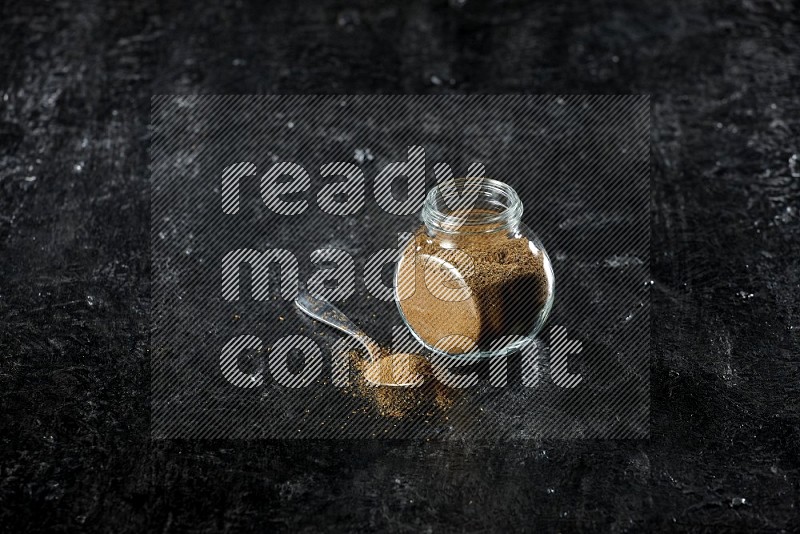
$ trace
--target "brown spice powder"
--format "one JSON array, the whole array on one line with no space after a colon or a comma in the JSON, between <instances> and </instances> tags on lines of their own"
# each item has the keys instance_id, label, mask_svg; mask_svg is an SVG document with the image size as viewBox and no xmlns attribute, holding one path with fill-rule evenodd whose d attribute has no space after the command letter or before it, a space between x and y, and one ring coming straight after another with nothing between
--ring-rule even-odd
<instances>
[{"instance_id":1,"label":"brown spice powder","mask_svg":"<svg viewBox=\"0 0 800 534\"><path fill-rule=\"evenodd\" d=\"M363 375L365 379L373 384L396 385L405 385L414 384L420 379L420 375L425 371L424 366L424 361L419 355L404 353L399 353L395 354L385 354L375 360L367 362L363 370Z\"/></svg>"},{"instance_id":2,"label":"brown spice powder","mask_svg":"<svg viewBox=\"0 0 800 534\"><path fill-rule=\"evenodd\" d=\"M460 392L443 386L435 380L429 362L420 355L403 353L394 355L386 352L375 360L367 360L359 350L352 350L348 352L349 361L362 373L353 391L360 397L368 399L381 416L391 418L400 418L413 415L433 416L438 411L446 410L455 404ZM402 384L413 382L415 378L421 378L421 384L415 387L375 385L374 382L385 384L397 383Z\"/></svg>"},{"instance_id":3,"label":"brown spice powder","mask_svg":"<svg viewBox=\"0 0 800 534\"><path fill-rule=\"evenodd\" d=\"M429 345L451 353L468 352L475 345L481 349L488 349L494 340L509 335L528 335L534 327L538 314L546 303L548 294L548 278L542 252L532 247L527 238L510 236L506 232L468 233L449 235L445 238L428 235L424 227L419 229L403 252L398 271L398 292L401 308L409 325ZM464 296L453 300L443 299L433 284L448 284L459 283L465 287ZM465 254L472 260L471 273L452 265L453 249ZM448 265L448 272L443 274L442 265Z\"/></svg>"}]
</instances>

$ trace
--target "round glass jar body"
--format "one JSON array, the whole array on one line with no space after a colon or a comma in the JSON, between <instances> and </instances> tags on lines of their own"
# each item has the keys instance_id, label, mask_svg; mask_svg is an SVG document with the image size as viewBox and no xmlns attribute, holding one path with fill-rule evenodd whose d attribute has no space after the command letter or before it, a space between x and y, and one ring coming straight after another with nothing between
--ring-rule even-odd
<instances>
[{"instance_id":1,"label":"round glass jar body","mask_svg":"<svg viewBox=\"0 0 800 534\"><path fill-rule=\"evenodd\" d=\"M394 276L395 300L405 323L419 342L436 354L471 359L506 354L529 343L542 328L553 305L555 281L550 259L538 238L521 222L522 204L515 191L505 183L489 179L477 181L456 178L453 190L464 191L471 186L475 201L466 209L453 209L448 206L459 204L458 198L438 187L428 192L422 212L422 224L403 248Z\"/></svg>"}]
</instances>

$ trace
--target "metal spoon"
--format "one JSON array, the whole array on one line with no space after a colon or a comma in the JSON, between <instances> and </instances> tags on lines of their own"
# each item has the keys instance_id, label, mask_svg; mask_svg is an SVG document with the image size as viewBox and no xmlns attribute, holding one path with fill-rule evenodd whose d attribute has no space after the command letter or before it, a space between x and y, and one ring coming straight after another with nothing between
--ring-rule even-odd
<instances>
[{"instance_id":1,"label":"metal spoon","mask_svg":"<svg viewBox=\"0 0 800 534\"><path fill-rule=\"evenodd\" d=\"M351 336L365 348L371 362L375 362L380 358L383 351L378 343L373 340L359 327L343 314L344 313L327 301L312 297L309 293L301 291L295 300L296 306L303 312L311 317ZM365 372L365 379L375 385L401 387L412 387L418 385L423 381L418 375L414 381L403 383L388 383L378 381L376 377ZM402 356L401 354L391 356Z\"/></svg>"}]
</instances>

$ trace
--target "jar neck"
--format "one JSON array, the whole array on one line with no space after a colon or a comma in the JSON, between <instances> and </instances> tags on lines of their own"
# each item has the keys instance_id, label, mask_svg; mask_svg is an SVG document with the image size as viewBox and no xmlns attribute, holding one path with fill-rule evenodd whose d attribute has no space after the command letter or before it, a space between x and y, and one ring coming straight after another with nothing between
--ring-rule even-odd
<instances>
[{"instance_id":1,"label":"jar neck","mask_svg":"<svg viewBox=\"0 0 800 534\"><path fill-rule=\"evenodd\" d=\"M515 230L519 225L523 211L522 203L513 188L507 184L493 179L457 178L446 184L437 186L428 192L422 210L422 221L430 231L448 234L476 234L511 230Z\"/></svg>"}]
</instances>

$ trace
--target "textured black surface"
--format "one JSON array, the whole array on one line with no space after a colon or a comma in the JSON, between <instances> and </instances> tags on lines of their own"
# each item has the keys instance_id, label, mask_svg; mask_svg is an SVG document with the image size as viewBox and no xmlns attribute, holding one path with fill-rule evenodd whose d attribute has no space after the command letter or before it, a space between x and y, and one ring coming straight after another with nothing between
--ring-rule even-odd
<instances>
[{"instance_id":1,"label":"textured black surface","mask_svg":"<svg viewBox=\"0 0 800 534\"><path fill-rule=\"evenodd\" d=\"M485 530L535 526L605 530L748 528L797 530L800 493L800 299L800 160L800 40L800 18L793 2L542 2L425 2L403 7L363 0L359 2L282 2L256 9L235 3L194 3L188 11L143 4L4 2L0 19L0 429L0 521L8 530L191 531L238 529ZM147 124L151 93L652 92L653 339L651 440L629 442L531 442L518 444L369 442L149 442Z\"/></svg>"}]
</instances>

